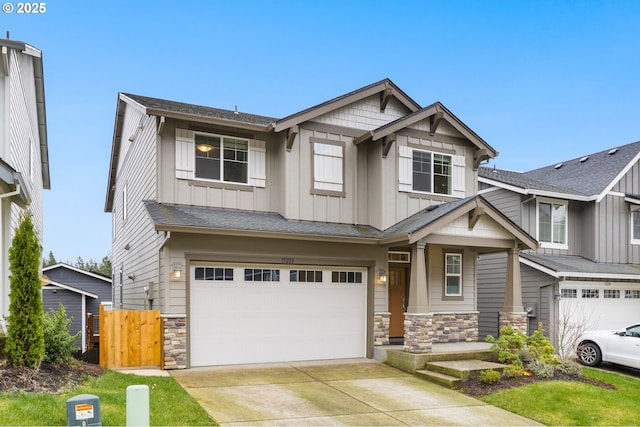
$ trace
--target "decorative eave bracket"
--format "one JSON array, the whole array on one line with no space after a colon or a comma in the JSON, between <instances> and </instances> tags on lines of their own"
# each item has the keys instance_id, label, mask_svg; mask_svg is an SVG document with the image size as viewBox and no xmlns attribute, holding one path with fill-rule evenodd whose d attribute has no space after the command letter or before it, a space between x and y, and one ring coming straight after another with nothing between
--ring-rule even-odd
<instances>
[{"instance_id":1,"label":"decorative eave bracket","mask_svg":"<svg viewBox=\"0 0 640 427\"><path fill-rule=\"evenodd\" d=\"M382 158L386 158L389 152L391 147L395 141L396 137L395 133L388 135L382 140Z\"/></svg>"},{"instance_id":2,"label":"decorative eave bracket","mask_svg":"<svg viewBox=\"0 0 640 427\"><path fill-rule=\"evenodd\" d=\"M380 112L384 112L388 103L390 98L391 98L393 92L391 88L390 87L386 87L381 93L380 108Z\"/></svg>"},{"instance_id":3,"label":"decorative eave bracket","mask_svg":"<svg viewBox=\"0 0 640 427\"><path fill-rule=\"evenodd\" d=\"M475 170L477 170L482 162L482 161L490 159L491 157L488 149L482 148L484 149L479 149L475 151L474 155L473 168Z\"/></svg>"},{"instance_id":4,"label":"decorative eave bracket","mask_svg":"<svg viewBox=\"0 0 640 427\"><path fill-rule=\"evenodd\" d=\"M436 132L438 127L444 118L444 114L442 111L438 111L430 117L430 128L429 132L432 137Z\"/></svg>"},{"instance_id":5,"label":"decorative eave bracket","mask_svg":"<svg viewBox=\"0 0 640 427\"><path fill-rule=\"evenodd\" d=\"M478 206L469 212L469 229L471 232L479 220L481 216L485 214L485 210L484 207Z\"/></svg>"},{"instance_id":6,"label":"decorative eave bracket","mask_svg":"<svg viewBox=\"0 0 640 427\"><path fill-rule=\"evenodd\" d=\"M294 143L295 139L299 132L299 127L300 126L296 125L287 129L286 134L286 149L287 151L291 151L291 149Z\"/></svg>"}]
</instances>

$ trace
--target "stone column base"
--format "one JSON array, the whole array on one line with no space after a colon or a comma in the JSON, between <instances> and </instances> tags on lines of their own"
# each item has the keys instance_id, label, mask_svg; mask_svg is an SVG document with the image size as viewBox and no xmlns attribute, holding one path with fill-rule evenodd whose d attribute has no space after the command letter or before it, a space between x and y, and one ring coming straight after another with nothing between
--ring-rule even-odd
<instances>
[{"instance_id":1,"label":"stone column base","mask_svg":"<svg viewBox=\"0 0 640 427\"><path fill-rule=\"evenodd\" d=\"M526 312L499 312L499 328L501 329L506 326L511 326L521 331L525 334L529 333L528 332L528 317Z\"/></svg>"},{"instance_id":2,"label":"stone column base","mask_svg":"<svg viewBox=\"0 0 640 427\"><path fill-rule=\"evenodd\" d=\"M461 312L439 313L434 313L432 328L433 330L433 343L478 342L478 312Z\"/></svg>"},{"instance_id":3,"label":"stone column base","mask_svg":"<svg viewBox=\"0 0 640 427\"><path fill-rule=\"evenodd\" d=\"M419 313L405 313L404 330L404 351L412 353L430 353L432 350L433 334L433 313L427 313L423 314Z\"/></svg>"},{"instance_id":4,"label":"stone column base","mask_svg":"<svg viewBox=\"0 0 640 427\"><path fill-rule=\"evenodd\" d=\"M390 314L389 312L378 312L374 314L374 346L389 345L389 336Z\"/></svg>"},{"instance_id":5,"label":"stone column base","mask_svg":"<svg viewBox=\"0 0 640 427\"><path fill-rule=\"evenodd\" d=\"M177 318L163 318L163 331L164 335L163 348L163 369L167 370L180 369L187 369L187 342L186 317L179 317Z\"/></svg>"}]
</instances>

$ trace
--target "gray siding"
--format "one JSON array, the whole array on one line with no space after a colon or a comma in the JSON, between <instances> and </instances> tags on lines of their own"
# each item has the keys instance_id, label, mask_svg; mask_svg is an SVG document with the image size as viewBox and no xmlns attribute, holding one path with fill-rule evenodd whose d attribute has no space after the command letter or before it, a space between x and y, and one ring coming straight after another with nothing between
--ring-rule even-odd
<instances>
[{"instance_id":1,"label":"gray siding","mask_svg":"<svg viewBox=\"0 0 640 427\"><path fill-rule=\"evenodd\" d=\"M127 303L120 307L130 309L149 309L149 302L143 288L150 287L151 297L157 292L158 274L158 249L164 236L155 232L153 225L143 205L143 200L157 198L157 165L159 149L156 138L157 125L155 117L144 116L134 108L127 106L125 114L121 149L119 159L117 185L115 192L113 207L114 224L112 258L115 292L115 308L120 306L120 292ZM126 220L124 213L125 206L124 197L126 187ZM135 135L133 143L128 140L130 135Z\"/></svg>"},{"instance_id":2,"label":"gray siding","mask_svg":"<svg viewBox=\"0 0 640 427\"><path fill-rule=\"evenodd\" d=\"M491 191L487 191L481 192L481 195L501 212L517 225L522 226L521 215L521 205L523 201L523 197L516 193L506 190L493 187ZM482 184L483 190L492 188L486 184Z\"/></svg>"},{"instance_id":3,"label":"gray siding","mask_svg":"<svg viewBox=\"0 0 640 427\"><path fill-rule=\"evenodd\" d=\"M50 310L57 311L60 303L65 307L67 317L73 318L68 331L73 335L83 330L82 323L82 295L65 289L59 289L43 288L42 294L43 302L43 308L45 313L49 313ZM82 335L80 335L76 341L75 347L82 350ZM92 299L87 297L87 302Z\"/></svg>"},{"instance_id":4,"label":"gray siding","mask_svg":"<svg viewBox=\"0 0 640 427\"><path fill-rule=\"evenodd\" d=\"M506 253L496 253L494 254L485 254L481 255L477 263L478 285L478 303L477 303L479 314L478 318L479 326L479 339L481 340L488 335L497 337L499 333L499 313L504 304L507 257Z\"/></svg>"}]
</instances>

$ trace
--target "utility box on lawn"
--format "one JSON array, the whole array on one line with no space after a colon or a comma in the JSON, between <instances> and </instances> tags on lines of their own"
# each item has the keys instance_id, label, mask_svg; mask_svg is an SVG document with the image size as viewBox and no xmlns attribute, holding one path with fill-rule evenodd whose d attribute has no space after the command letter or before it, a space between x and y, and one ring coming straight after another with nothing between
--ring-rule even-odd
<instances>
[{"instance_id":1,"label":"utility box on lawn","mask_svg":"<svg viewBox=\"0 0 640 427\"><path fill-rule=\"evenodd\" d=\"M68 399L66 408L67 410L67 426L102 426L101 419L99 399L97 396L89 394L82 394Z\"/></svg>"}]
</instances>

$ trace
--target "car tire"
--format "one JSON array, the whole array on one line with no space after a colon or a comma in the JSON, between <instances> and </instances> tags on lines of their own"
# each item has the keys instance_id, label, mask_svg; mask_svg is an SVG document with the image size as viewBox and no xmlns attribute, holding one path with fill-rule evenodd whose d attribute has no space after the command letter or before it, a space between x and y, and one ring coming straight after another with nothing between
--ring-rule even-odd
<instances>
[{"instance_id":1,"label":"car tire","mask_svg":"<svg viewBox=\"0 0 640 427\"><path fill-rule=\"evenodd\" d=\"M580 347L578 354L578 358L581 363L587 366L594 367L599 365L602 361L602 354L600 348L594 343L589 342Z\"/></svg>"}]
</instances>

